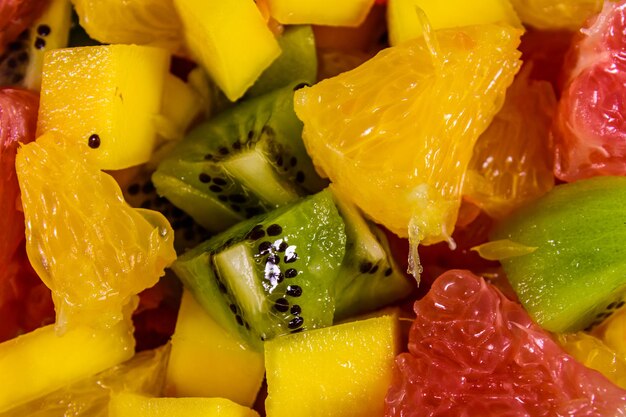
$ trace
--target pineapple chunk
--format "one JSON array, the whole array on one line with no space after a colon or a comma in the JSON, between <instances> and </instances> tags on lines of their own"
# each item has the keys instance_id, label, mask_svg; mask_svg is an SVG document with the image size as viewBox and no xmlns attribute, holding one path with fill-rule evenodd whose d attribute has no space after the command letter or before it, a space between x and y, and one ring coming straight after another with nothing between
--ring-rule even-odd
<instances>
[{"instance_id":1,"label":"pineapple chunk","mask_svg":"<svg viewBox=\"0 0 626 417\"><path fill-rule=\"evenodd\" d=\"M503 23L522 28L521 23L509 0L485 0L470 2L466 0L450 0L446 1L436 0L389 0L387 12L389 39L391 45L396 45L405 41L422 35L422 23L418 15L417 8L422 9L428 19L428 21L434 30L448 28L493 23Z\"/></svg>"},{"instance_id":2,"label":"pineapple chunk","mask_svg":"<svg viewBox=\"0 0 626 417\"><path fill-rule=\"evenodd\" d=\"M168 140L178 140L182 139L192 124L201 114L205 105L203 98L192 86L173 75L168 73L166 76L163 88L161 115L158 120L162 124L157 127L158 134Z\"/></svg>"},{"instance_id":3,"label":"pineapple chunk","mask_svg":"<svg viewBox=\"0 0 626 417\"><path fill-rule=\"evenodd\" d=\"M345 0L341 1L331 0L268 0L269 7L271 16L281 23L286 24L311 24L331 26L342 26L355 27L360 25L364 21L373 5L375 0Z\"/></svg>"},{"instance_id":4,"label":"pineapple chunk","mask_svg":"<svg viewBox=\"0 0 626 417\"><path fill-rule=\"evenodd\" d=\"M249 0L173 0L183 22L187 46L230 100L234 101L240 98L262 73L281 53L279 45L254 2Z\"/></svg>"},{"instance_id":5,"label":"pineapple chunk","mask_svg":"<svg viewBox=\"0 0 626 417\"><path fill-rule=\"evenodd\" d=\"M245 406L252 406L264 377L264 363L262 354L247 347L217 324L196 301L190 291L184 291L175 331L172 340L172 346L166 378L166 395L185 397L220 397L229 399Z\"/></svg>"},{"instance_id":6,"label":"pineapple chunk","mask_svg":"<svg viewBox=\"0 0 626 417\"><path fill-rule=\"evenodd\" d=\"M70 141L88 143L101 169L120 169L147 162L150 158L157 132L154 120L160 111L163 85L169 66L169 54L164 50L151 47L131 45L108 45L54 50L45 55L38 123L38 135L51 131L59 132Z\"/></svg>"},{"instance_id":7,"label":"pineapple chunk","mask_svg":"<svg viewBox=\"0 0 626 417\"><path fill-rule=\"evenodd\" d=\"M265 404L268 417L306 416L329 417L339 416L350 417L374 417L383 415L384 399L391 380L394 359L398 351L399 341L398 320L396 315L388 315L299 333L274 339L265 343L265 350L268 396Z\"/></svg>"},{"instance_id":8,"label":"pineapple chunk","mask_svg":"<svg viewBox=\"0 0 626 417\"><path fill-rule=\"evenodd\" d=\"M109 417L135 417L139 416L144 417L260 417L257 412L249 408L245 407L223 398L151 398L140 395L127 392L124 392L112 395L109 405Z\"/></svg>"},{"instance_id":9,"label":"pineapple chunk","mask_svg":"<svg viewBox=\"0 0 626 417\"><path fill-rule=\"evenodd\" d=\"M134 353L134 341L131 327L125 322L121 322L114 327L105 329L94 329L86 327L79 327L68 330L62 337L56 334L53 325L43 327L0 344L0 412L4 411L54 391L64 386L95 374L131 358Z\"/></svg>"}]
</instances>

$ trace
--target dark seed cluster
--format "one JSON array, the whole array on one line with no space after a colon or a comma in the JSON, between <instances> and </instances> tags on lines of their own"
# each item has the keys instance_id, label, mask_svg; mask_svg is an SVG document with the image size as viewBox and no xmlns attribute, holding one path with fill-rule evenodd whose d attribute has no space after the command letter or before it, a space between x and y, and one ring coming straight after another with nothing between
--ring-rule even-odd
<instances>
[{"instance_id":1,"label":"dark seed cluster","mask_svg":"<svg viewBox=\"0 0 626 417\"><path fill-rule=\"evenodd\" d=\"M7 44L6 51L0 55L0 85L14 85L19 84L23 81L26 74L27 67L30 60L29 51L28 53L29 47L30 31L27 29L21 33L18 39Z\"/></svg>"},{"instance_id":2,"label":"dark seed cluster","mask_svg":"<svg viewBox=\"0 0 626 417\"><path fill-rule=\"evenodd\" d=\"M588 331L592 329L596 326L600 324L617 311L626 305L626 301L622 300L617 300L610 303L602 310L597 313L594 318L593 322L584 330Z\"/></svg>"},{"instance_id":3,"label":"dark seed cluster","mask_svg":"<svg viewBox=\"0 0 626 417\"><path fill-rule=\"evenodd\" d=\"M38 36L36 36L34 43L34 47L39 50L44 49L46 45L46 42L44 38L50 35L51 31L51 29L48 25L42 24L37 27L37 32Z\"/></svg>"}]
</instances>

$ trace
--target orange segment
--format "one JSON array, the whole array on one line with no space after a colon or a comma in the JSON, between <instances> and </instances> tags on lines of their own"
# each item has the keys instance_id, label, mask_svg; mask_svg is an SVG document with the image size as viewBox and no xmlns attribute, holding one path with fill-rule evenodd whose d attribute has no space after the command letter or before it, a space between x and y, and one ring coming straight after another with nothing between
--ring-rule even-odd
<instances>
[{"instance_id":1,"label":"orange segment","mask_svg":"<svg viewBox=\"0 0 626 417\"><path fill-rule=\"evenodd\" d=\"M375 220L403 238L411 235L415 241L429 244L448 239L453 230L460 202L461 186L477 138L486 128L502 105L505 93L520 65L518 47L521 31L508 26L483 25L456 29L442 30L382 51L375 57L355 69L296 92L295 107L297 115L304 123L304 142L320 173L329 177L336 187Z\"/></svg>"}]
</instances>

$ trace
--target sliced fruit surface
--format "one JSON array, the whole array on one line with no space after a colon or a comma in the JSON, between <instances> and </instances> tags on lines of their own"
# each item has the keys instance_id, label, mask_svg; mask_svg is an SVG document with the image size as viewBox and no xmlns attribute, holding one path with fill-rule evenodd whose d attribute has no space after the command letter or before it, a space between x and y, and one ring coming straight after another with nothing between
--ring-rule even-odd
<instances>
[{"instance_id":1,"label":"sliced fruit surface","mask_svg":"<svg viewBox=\"0 0 626 417\"><path fill-rule=\"evenodd\" d=\"M239 99L258 77L281 53L278 43L255 3L248 0L231 0L227 2L213 0L200 2L193 0L174 0L174 4L182 21L187 47L231 101ZM235 26L239 30L232 30Z\"/></svg>"},{"instance_id":2,"label":"sliced fruit surface","mask_svg":"<svg viewBox=\"0 0 626 417\"><path fill-rule=\"evenodd\" d=\"M189 291L185 291L183 295L177 321L175 333L172 337L172 347L167 369L167 376L165 394L174 397L216 397L225 398L248 407L252 406L263 381L265 372L263 354L246 346L236 335L228 332L215 321L200 305Z\"/></svg>"},{"instance_id":3,"label":"sliced fruit surface","mask_svg":"<svg viewBox=\"0 0 626 417\"><path fill-rule=\"evenodd\" d=\"M4 377L0 384L0 413L41 396L48 394L67 385L88 377L131 358L134 353L134 341L131 327L128 322L122 321L107 329L97 329L86 326L78 326L70 329L61 336L57 335L53 325L43 327L0 344L0 372Z\"/></svg>"},{"instance_id":4,"label":"sliced fruit surface","mask_svg":"<svg viewBox=\"0 0 626 417\"><path fill-rule=\"evenodd\" d=\"M516 208L548 192L554 185L552 153L550 131L556 106L556 99L552 86L546 81L530 80L531 67L525 67L507 91L504 105L487 129L476 142L465 179L463 193L468 199L479 206L491 216L495 218L503 218Z\"/></svg>"},{"instance_id":5,"label":"sliced fruit surface","mask_svg":"<svg viewBox=\"0 0 626 417\"><path fill-rule=\"evenodd\" d=\"M415 303L416 318L410 330L408 352L397 356L394 378L386 398L385 416L423 416L476 415L485 416L521 415L536 416L573 415L601 416L622 414L626 404L626 391L614 385L599 373L585 367L564 352L549 334L536 325L520 305L507 299L496 289L468 271L452 270L438 277L427 295Z\"/></svg>"},{"instance_id":6,"label":"sliced fruit surface","mask_svg":"<svg viewBox=\"0 0 626 417\"><path fill-rule=\"evenodd\" d=\"M182 25L175 8L172 0L128 0L124 1L104 0L72 0L81 25L91 38L103 43L120 44L131 44L155 46L167 49L173 52L181 51L183 42Z\"/></svg>"},{"instance_id":7,"label":"sliced fruit surface","mask_svg":"<svg viewBox=\"0 0 626 417\"><path fill-rule=\"evenodd\" d=\"M624 296L626 285L624 278L625 256L621 243L626 230L623 219L626 200L626 177L596 177L556 187L549 193L535 202L517 211L501 223L492 236L492 240L507 239L527 247L534 248L530 253L501 260L508 278L522 303L531 316L543 327L554 332L578 331L600 323L613 311Z\"/></svg>"},{"instance_id":8,"label":"sliced fruit surface","mask_svg":"<svg viewBox=\"0 0 626 417\"><path fill-rule=\"evenodd\" d=\"M249 408L245 407L223 398L152 398L137 394L128 392L122 392L112 395L109 407L109 417L134 417L138 415L146 417L260 417L257 412Z\"/></svg>"},{"instance_id":9,"label":"sliced fruit surface","mask_svg":"<svg viewBox=\"0 0 626 417\"><path fill-rule=\"evenodd\" d=\"M598 175L626 175L626 128L624 99L626 92L624 85L626 81L626 67L623 62L623 51L626 46L626 40L623 36L626 26L626 0L617 2L606 2L602 11L598 16L590 20L571 47L565 68L565 88L558 106L555 127L555 161L554 172L557 177L567 182Z\"/></svg>"},{"instance_id":10,"label":"sliced fruit surface","mask_svg":"<svg viewBox=\"0 0 626 417\"><path fill-rule=\"evenodd\" d=\"M357 26L363 22L374 3L374 0L354 0L339 2L328 0L267 0L271 16L283 24L311 24L333 26L345 26L352 27Z\"/></svg>"},{"instance_id":11,"label":"sliced fruit surface","mask_svg":"<svg viewBox=\"0 0 626 417\"><path fill-rule=\"evenodd\" d=\"M540 29L566 29L574 31L579 29L583 25L587 19L591 17L602 9L603 0L510 0L510 1L524 24Z\"/></svg>"},{"instance_id":12,"label":"sliced fruit surface","mask_svg":"<svg viewBox=\"0 0 626 417\"><path fill-rule=\"evenodd\" d=\"M87 144L97 166L103 169L120 169L147 162L150 158L156 138L156 127L154 119L161 109L162 90L169 63L169 55L165 50L146 46L128 45L105 45L99 46L61 49L55 50L46 55L43 73L40 106L38 120L38 134L53 131L59 133L72 144Z\"/></svg>"},{"instance_id":13,"label":"sliced fruit surface","mask_svg":"<svg viewBox=\"0 0 626 417\"><path fill-rule=\"evenodd\" d=\"M315 410L314 415L321 417L341 416L364 417L379 416L383 415L384 399L392 377L393 361L399 346L398 318L394 315L386 315L287 336L275 339L265 344L268 394L265 404L267 417L276 417L299 415L311 415L311 410Z\"/></svg>"},{"instance_id":14,"label":"sliced fruit surface","mask_svg":"<svg viewBox=\"0 0 626 417\"><path fill-rule=\"evenodd\" d=\"M261 348L261 342L278 336L331 325L335 308L334 283L345 253L346 240L343 222L328 191L323 191L290 205L240 223L181 256L172 267L203 308L222 326L232 332L241 334L251 347Z\"/></svg>"},{"instance_id":15,"label":"sliced fruit surface","mask_svg":"<svg viewBox=\"0 0 626 417\"><path fill-rule=\"evenodd\" d=\"M175 259L172 228L161 214L152 211L132 208L125 203L118 185L114 179L97 168L86 144L69 144L65 139L50 133L27 145L20 147L16 163L26 224L27 251L34 268L52 292L57 314L57 328L62 331L78 324L111 326L123 318L124 309L140 291L155 284L168 265Z\"/></svg>"},{"instance_id":16,"label":"sliced fruit surface","mask_svg":"<svg viewBox=\"0 0 626 417\"><path fill-rule=\"evenodd\" d=\"M434 31L431 43L420 38L386 49L358 68L297 91L295 97L295 111L304 124L303 139L319 172L329 178L340 192L356 204L371 218L403 238L411 235L414 241L429 244L448 239L453 230L459 205L463 177L471 157L473 145L501 106L505 93L520 65L518 50L520 31L506 26L484 25L451 30Z\"/></svg>"},{"instance_id":17,"label":"sliced fruit surface","mask_svg":"<svg viewBox=\"0 0 626 417\"><path fill-rule=\"evenodd\" d=\"M509 0L486 0L479 2L471 3L461 0L455 0L443 2L435 0L389 0L387 7L387 19L390 45L397 45L407 40L422 36L424 22L420 16L420 9L429 23L434 30L492 23L502 23L521 28L521 23Z\"/></svg>"}]
</instances>

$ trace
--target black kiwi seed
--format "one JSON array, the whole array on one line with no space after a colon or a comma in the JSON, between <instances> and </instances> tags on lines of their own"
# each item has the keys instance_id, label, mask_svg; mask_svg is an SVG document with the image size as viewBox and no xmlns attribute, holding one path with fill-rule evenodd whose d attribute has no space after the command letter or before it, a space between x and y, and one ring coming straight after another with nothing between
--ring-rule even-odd
<instances>
[{"instance_id":1,"label":"black kiwi seed","mask_svg":"<svg viewBox=\"0 0 626 417\"><path fill-rule=\"evenodd\" d=\"M297 297L301 296L303 291L301 287L297 285L291 285L287 287L286 294L293 297Z\"/></svg>"},{"instance_id":2,"label":"black kiwi seed","mask_svg":"<svg viewBox=\"0 0 626 417\"><path fill-rule=\"evenodd\" d=\"M288 247L288 243L282 240L279 240L274 243L274 246L278 252L285 252Z\"/></svg>"},{"instance_id":3,"label":"black kiwi seed","mask_svg":"<svg viewBox=\"0 0 626 417\"><path fill-rule=\"evenodd\" d=\"M267 253L271 248L271 243L267 241L265 241L260 244L258 249L260 254L262 255Z\"/></svg>"},{"instance_id":4,"label":"black kiwi seed","mask_svg":"<svg viewBox=\"0 0 626 417\"><path fill-rule=\"evenodd\" d=\"M226 147L220 147L218 150L219 153L224 156L228 155L230 152L228 148Z\"/></svg>"},{"instance_id":5,"label":"black kiwi seed","mask_svg":"<svg viewBox=\"0 0 626 417\"><path fill-rule=\"evenodd\" d=\"M278 255L274 254L270 254L267 259L267 262L271 264L276 265L280 263L280 258Z\"/></svg>"},{"instance_id":6,"label":"black kiwi seed","mask_svg":"<svg viewBox=\"0 0 626 417\"><path fill-rule=\"evenodd\" d=\"M153 185L152 181L147 181L142 187L142 193L146 194L150 194L154 192L155 190L154 183Z\"/></svg>"},{"instance_id":7,"label":"black kiwi seed","mask_svg":"<svg viewBox=\"0 0 626 417\"><path fill-rule=\"evenodd\" d=\"M211 176L205 173L200 173L198 179L199 177L199 181L203 183L209 183L211 180Z\"/></svg>"},{"instance_id":8,"label":"black kiwi seed","mask_svg":"<svg viewBox=\"0 0 626 417\"><path fill-rule=\"evenodd\" d=\"M288 328L294 330L299 328L303 326L304 320L302 317L298 316L289 321L288 326Z\"/></svg>"},{"instance_id":9,"label":"black kiwi seed","mask_svg":"<svg viewBox=\"0 0 626 417\"><path fill-rule=\"evenodd\" d=\"M230 304L230 306L229 306L231 311L236 314L237 312L237 306L234 304Z\"/></svg>"},{"instance_id":10,"label":"black kiwi seed","mask_svg":"<svg viewBox=\"0 0 626 417\"><path fill-rule=\"evenodd\" d=\"M49 35L51 33L51 29L48 25L44 24L37 26L37 33L41 36L45 37Z\"/></svg>"},{"instance_id":11,"label":"black kiwi seed","mask_svg":"<svg viewBox=\"0 0 626 417\"><path fill-rule=\"evenodd\" d=\"M289 309L289 301L284 298L280 298L275 302L274 307L275 309L280 312L287 312Z\"/></svg>"},{"instance_id":12,"label":"black kiwi seed","mask_svg":"<svg viewBox=\"0 0 626 417\"><path fill-rule=\"evenodd\" d=\"M297 165L297 158L295 157L291 157L290 160L290 165L293 167Z\"/></svg>"},{"instance_id":13,"label":"black kiwi seed","mask_svg":"<svg viewBox=\"0 0 626 417\"><path fill-rule=\"evenodd\" d=\"M255 131L251 130L249 131L247 136L248 140L252 140L254 136L254 132Z\"/></svg>"},{"instance_id":14,"label":"black kiwi seed","mask_svg":"<svg viewBox=\"0 0 626 417\"><path fill-rule=\"evenodd\" d=\"M225 285L220 281L219 283L218 281L218 286L221 292L223 293L227 293L227 289Z\"/></svg>"},{"instance_id":15,"label":"black kiwi seed","mask_svg":"<svg viewBox=\"0 0 626 417\"><path fill-rule=\"evenodd\" d=\"M232 144L232 148L235 150L240 150L242 146L240 142L238 141L237 141Z\"/></svg>"},{"instance_id":16,"label":"black kiwi seed","mask_svg":"<svg viewBox=\"0 0 626 417\"><path fill-rule=\"evenodd\" d=\"M255 241L265 237L265 231L262 229L253 229L248 233L247 238ZM270 248L272 243L268 242L263 242L262 245L269 245L266 250ZM261 246L258 247L261 248Z\"/></svg>"},{"instance_id":17,"label":"black kiwi seed","mask_svg":"<svg viewBox=\"0 0 626 417\"><path fill-rule=\"evenodd\" d=\"M385 275L386 277L391 275L393 271L392 272L392 268L387 268L384 273L384 277Z\"/></svg>"},{"instance_id":18,"label":"black kiwi seed","mask_svg":"<svg viewBox=\"0 0 626 417\"><path fill-rule=\"evenodd\" d=\"M244 323L242 317L240 315L236 315L236 320L239 325L243 326Z\"/></svg>"},{"instance_id":19,"label":"black kiwi seed","mask_svg":"<svg viewBox=\"0 0 626 417\"><path fill-rule=\"evenodd\" d=\"M223 188L217 185L212 185L208 188L212 191L216 193L219 193L223 191Z\"/></svg>"},{"instance_id":20,"label":"black kiwi seed","mask_svg":"<svg viewBox=\"0 0 626 417\"><path fill-rule=\"evenodd\" d=\"M98 134L92 134L88 139L88 146L93 149L98 149L101 144L101 140Z\"/></svg>"},{"instance_id":21,"label":"black kiwi seed","mask_svg":"<svg viewBox=\"0 0 626 417\"><path fill-rule=\"evenodd\" d=\"M280 225L276 224L272 224L267 228L267 232L268 236L277 236L281 234L282 232L282 228Z\"/></svg>"},{"instance_id":22,"label":"black kiwi seed","mask_svg":"<svg viewBox=\"0 0 626 417\"><path fill-rule=\"evenodd\" d=\"M211 154L206 154L204 157L204 159L209 161L214 160L214 156Z\"/></svg>"},{"instance_id":23,"label":"black kiwi seed","mask_svg":"<svg viewBox=\"0 0 626 417\"><path fill-rule=\"evenodd\" d=\"M303 183L305 179L305 176L303 172L302 171L298 171L295 178L298 183Z\"/></svg>"},{"instance_id":24,"label":"black kiwi seed","mask_svg":"<svg viewBox=\"0 0 626 417\"><path fill-rule=\"evenodd\" d=\"M365 261L359 265L359 271L362 273L366 273L370 271L372 269L373 265L371 262Z\"/></svg>"},{"instance_id":25,"label":"black kiwi seed","mask_svg":"<svg viewBox=\"0 0 626 417\"><path fill-rule=\"evenodd\" d=\"M293 268L290 268L285 271L285 277L288 278L293 278L297 276L298 272L297 270Z\"/></svg>"},{"instance_id":26,"label":"black kiwi seed","mask_svg":"<svg viewBox=\"0 0 626 417\"><path fill-rule=\"evenodd\" d=\"M617 309L618 309L624 306L626 302L625 301L621 301L617 303L615 307Z\"/></svg>"},{"instance_id":27,"label":"black kiwi seed","mask_svg":"<svg viewBox=\"0 0 626 417\"><path fill-rule=\"evenodd\" d=\"M616 302L613 302L609 304L606 308L610 310L614 309L616 304Z\"/></svg>"},{"instance_id":28,"label":"black kiwi seed","mask_svg":"<svg viewBox=\"0 0 626 417\"><path fill-rule=\"evenodd\" d=\"M220 186L224 186L228 184L228 183L225 179L218 177L217 177L213 179L213 183Z\"/></svg>"},{"instance_id":29,"label":"black kiwi seed","mask_svg":"<svg viewBox=\"0 0 626 417\"><path fill-rule=\"evenodd\" d=\"M295 246L290 246L286 249L284 259L285 264L286 263L291 263L295 262L298 258L298 256L296 252L295 251Z\"/></svg>"},{"instance_id":30,"label":"black kiwi seed","mask_svg":"<svg viewBox=\"0 0 626 417\"><path fill-rule=\"evenodd\" d=\"M370 274L374 274L378 271L379 267L378 265L374 265L369 271Z\"/></svg>"},{"instance_id":31,"label":"black kiwi seed","mask_svg":"<svg viewBox=\"0 0 626 417\"><path fill-rule=\"evenodd\" d=\"M134 183L129 186L128 186L127 190L128 194L132 195L136 195L139 193L140 189L140 185L138 183Z\"/></svg>"},{"instance_id":32,"label":"black kiwi seed","mask_svg":"<svg viewBox=\"0 0 626 417\"><path fill-rule=\"evenodd\" d=\"M300 306L296 304L292 306L290 312L294 315L298 315L300 314L302 310Z\"/></svg>"},{"instance_id":33,"label":"black kiwi seed","mask_svg":"<svg viewBox=\"0 0 626 417\"><path fill-rule=\"evenodd\" d=\"M279 156L276 161L276 163L279 167L283 165L283 157L281 156Z\"/></svg>"},{"instance_id":34,"label":"black kiwi seed","mask_svg":"<svg viewBox=\"0 0 626 417\"><path fill-rule=\"evenodd\" d=\"M34 43L35 48L40 50L46 47L46 42L43 38L37 37Z\"/></svg>"}]
</instances>

